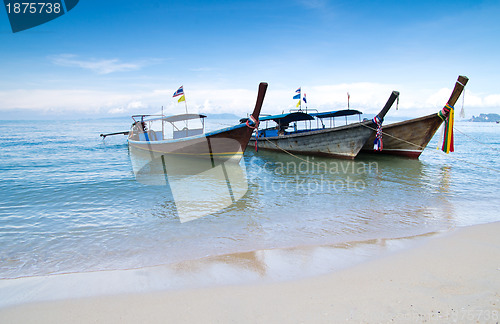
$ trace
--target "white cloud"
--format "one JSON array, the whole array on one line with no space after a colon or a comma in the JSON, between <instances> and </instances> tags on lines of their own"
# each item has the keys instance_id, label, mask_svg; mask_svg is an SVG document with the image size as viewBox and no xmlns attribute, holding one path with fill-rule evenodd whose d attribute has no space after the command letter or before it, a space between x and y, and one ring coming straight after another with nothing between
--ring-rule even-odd
<instances>
[{"instance_id":1,"label":"white cloud","mask_svg":"<svg viewBox=\"0 0 500 324\"><path fill-rule=\"evenodd\" d=\"M322 110L329 110L343 109L347 108L347 100L348 102L347 92L350 96L350 108L357 109L366 110L365 113L378 112L383 106L391 94L393 90L397 90L397 86L385 84L368 83L358 83L331 85L327 85L307 87L302 87L302 91L307 94L309 107L318 107Z\"/></svg>"},{"instance_id":2,"label":"white cloud","mask_svg":"<svg viewBox=\"0 0 500 324\"><path fill-rule=\"evenodd\" d=\"M457 109L463 105L466 111L471 110L477 114L500 107L500 94L478 94L465 89L462 93L455 105ZM452 92L452 88L443 88L428 96L425 101L413 103L410 108L423 108L430 112L436 111L444 106L447 102Z\"/></svg>"},{"instance_id":3,"label":"white cloud","mask_svg":"<svg viewBox=\"0 0 500 324\"><path fill-rule=\"evenodd\" d=\"M184 103L177 103L177 98L172 98L172 94L177 88L177 84L164 89L155 89L148 91L125 92L89 90L21 89L0 91L0 110L18 109L20 115L29 110L52 112L107 115L128 115L142 113L152 113L160 111L163 105L166 114L176 114L184 112ZM367 114L376 114L386 102L393 90L402 90L398 110L393 106L388 116L416 117L438 111L447 101L453 89L423 90L417 93L412 89L408 90L397 85L368 83L353 83L349 84L302 86L302 91L307 94L308 107L322 111L343 109L347 107L347 91L351 95L350 105L351 109L358 109ZM216 113L232 113L242 117L253 110L257 94L257 85L251 89L218 89L205 85L196 85L185 90L189 112ZM270 83L264 102L262 113L270 114L281 113L295 107L297 100L292 99L296 87L286 85L276 89ZM466 90L465 95L466 114L476 114L500 107L500 94L476 94ZM462 105L462 97L456 105Z\"/></svg>"},{"instance_id":4,"label":"white cloud","mask_svg":"<svg viewBox=\"0 0 500 324\"><path fill-rule=\"evenodd\" d=\"M83 69L87 69L99 74L107 74L115 72L121 72L138 70L144 66L151 63L151 60L147 61L131 62L123 62L116 58L110 59L81 59L77 56L72 54L61 54L49 58L52 62L52 63L60 66L71 67L78 67Z\"/></svg>"},{"instance_id":5,"label":"white cloud","mask_svg":"<svg viewBox=\"0 0 500 324\"><path fill-rule=\"evenodd\" d=\"M43 111L51 111L87 113L108 113L119 112L120 108L128 110L132 109L139 104L135 96L131 94L89 90L52 90L36 89L34 90L24 90L0 91L0 106L4 109L32 110Z\"/></svg>"},{"instance_id":6,"label":"white cloud","mask_svg":"<svg viewBox=\"0 0 500 324\"><path fill-rule=\"evenodd\" d=\"M436 107L444 106L450 95L453 89L443 88L427 97L425 101L425 102L422 103L422 106L431 107Z\"/></svg>"},{"instance_id":7,"label":"white cloud","mask_svg":"<svg viewBox=\"0 0 500 324\"><path fill-rule=\"evenodd\" d=\"M140 101L132 101L123 104L119 104L119 105L115 107L111 106L109 110L107 111L109 114L122 115L132 112L137 111L141 112L140 111L148 108L147 105ZM124 100L127 101L128 99Z\"/></svg>"},{"instance_id":8,"label":"white cloud","mask_svg":"<svg viewBox=\"0 0 500 324\"><path fill-rule=\"evenodd\" d=\"M145 108L146 106L143 102L139 101L132 101L134 102L130 102L127 106L128 109L132 109Z\"/></svg>"},{"instance_id":9,"label":"white cloud","mask_svg":"<svg viewBox=\"0 0 500 324\"><path fill-rule=\"evenodd\" d=\"M500 94L492 94L494 95L489 95L485 96L484 100L484 104L487 106L493 106L500 107Z\"/></svg>"},{"instance_id":10,"label":"white cloud","mask_svg":"<svg viewBox=\"0 0 500 324\"><path fill-rule=\"evenodd\" d=\"M337 110L347 108L347 92L350 92L350 109L360 109L364 114L376 114L386 103L393 90L400 91L400 98L397 111L395 102L388 116L399 117L416 117L436 112L444 106L452 93L452 89L446 88L434 90L430 89L417 91L395 84L381 84L364 82L349 84L302 86L302 92L307 94L308 108L316 109L320 111ZM198 112L213 113L233 113L237 115L245 115L251 112L255 104L257 93L257 86L253 89L211 89L207 87L190 89L186 94L188 107ZM276 89L270 83L263 105L262 113L274 114L288 111L296 106L297 100L292 99L296 86ZM475 94L466 89L464 105L467 113L477 113L481 109L489 109L500 106L500 95L490 94ZM174 113L182 107L175 102L170 106ZM456 105L462 107L462 95ZM171 94L169 92L166 100L170 101Z\"/></svg>"}]
</instances>

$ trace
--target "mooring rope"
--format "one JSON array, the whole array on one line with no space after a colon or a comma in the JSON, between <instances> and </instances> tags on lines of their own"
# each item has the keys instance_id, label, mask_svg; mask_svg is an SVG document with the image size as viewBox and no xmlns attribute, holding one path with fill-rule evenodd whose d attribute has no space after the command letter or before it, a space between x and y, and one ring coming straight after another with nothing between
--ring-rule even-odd
<instances>
[{"instance_id":1,"label":"mooring rope","mask_svg":"<svg viewBox=\"0 0 500 324\"><path fill-rule=\"evenodd\" d=\"M416 147L417 148L425 149L427 148L414 143L408 141L397 137L387 133L386 134L383 130L382 132L383 136L388 136L405 143ZM369 126L370 125L361 124L361 125L370 129L374 131L377 131L377 129Z\"/></svg>"},{"instance_id":2,"label":"mooring rope","mask_svg":"<svg viewBox=\"0 0 500 324\"><path fill-rule=\"evenodd\" d=\"M488 144L480 141L471 136L470 136L456 128L455 126L454 129L454 130L458 131L458 132L472 140L478 143L486 146L493 150L500 151L499 149L495 148Z\"/></svg>"},{"instance_id":3,"label":"mooring rope","mask_svg":"<svg viewBox=\"0 0 500 324\"><path fill-rule=\"evenodd\" d=\"M304 162L312 164L317 166L318 167L322 166L319 163L311 161L304 159L281 147L275 143L270 141L268 138L264 138L266 141L272 144L278 148L280 150L291 156Z\"/></svg>"},{"instance_id":4,"label":"mooring rope","mask_svg":"<svg viewBox=\"0 0 500 324\"><path fill-rule=\"evenodd\" d=\"M498 172L500 172L500 170L475 163L470 161L464 160L452 155L446 154L440 150L429 149L433 152L437 151L442 154L453 159L479 167L493 171ZM382 132L384 136L388 136L400 141L401 141L419 148L421 148L428 151L429 147L423 147L414 143L405 140L384 132ZM376 129L367 125L361 124L364 126L375 131L376 131ZM482 144L487 145L487 144L482 143L478 141L478 142ZM464 133L458 130L461 133L465 135ZM455 127L453 129L457 130Z\"/></svg>"},{"instance_id":5,"label":"mooring rope","mask_svg":"<svg viewBox=\"0 0 500 324\"><path fill-rule=\"evenodd\" d=\"M266 138L263 138L268 142L274 145L275 147L289 155L304 162L313 164L320 167L320 164L315 162L304 159L281 147L275 143ZM500 170L482 165L453 156L440 151L438 152L444 155L458 161L466 163L482 168L497 172L500 172ZM382 132L384 136L388 136L400 141L425 150L429 149L428 147L424 147L389 134ZM361 125L370 129L376 132L376 129L365 124L361 123ZM432 152L436 152L437 150L431 149ZM460 130L459 132L463 134ZM482 142L477 141L480 143Z\"/></svg>"}]
</instances>

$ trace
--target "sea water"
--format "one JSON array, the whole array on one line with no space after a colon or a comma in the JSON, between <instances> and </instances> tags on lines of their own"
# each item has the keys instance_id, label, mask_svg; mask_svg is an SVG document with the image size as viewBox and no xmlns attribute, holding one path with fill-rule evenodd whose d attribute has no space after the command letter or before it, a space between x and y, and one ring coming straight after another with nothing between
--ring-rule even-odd
<instances>
[{"instance_id":1,"label":"sea water","mask_svg":"<svg viewBox=\"0 0 500 324\"><path fill-rule=\"evenodd\" d=\"M378 155L362 155L352 161L265 151L249 147L239 165L245 177L245 192L219 209L187 222L181 222L171 186L163 184L146 184L136 179L125 135L110 136L103 141L98 134L128 130L129 119L113 119L66 121L0 121L0 284L19 278L37 278L72 273L87 273L106 270L136 269L218 257L235 253L252 253L257 250L275 251L311 246L355 246L357 242L374 242L425 235L458 227L500 220L498 191L500 187L500 124L456 122L455 152L447 155L437 150L440 130L418 160ZM199 200L200 185L206 195L223 195L218 186L192 182L193 201ZM221 124L232 124L231 120L208 121L208 129L222 128ZM349 260L349 251L342 255Z\"/></svg>"}]
</instances>

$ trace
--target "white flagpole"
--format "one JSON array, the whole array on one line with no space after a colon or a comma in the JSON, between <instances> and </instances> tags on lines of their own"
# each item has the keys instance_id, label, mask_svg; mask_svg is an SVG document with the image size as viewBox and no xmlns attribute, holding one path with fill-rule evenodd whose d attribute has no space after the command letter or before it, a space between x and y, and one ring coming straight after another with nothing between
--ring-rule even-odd
<instances>
[{"instance_id":1,"label":"white flagpole","mask_svg":"<svg viewBox=\"0 0 500 324\"><path fill-rule=\"evenodd\" d=\"M183 95L184 96L185 108L186 114L188 114L187 102L186 100L185 91ZM186 128L189 129L188 126L188 121L186 118Z\"/></svg>"},{"instance_id":2,"label":"white flagpole","mask_svg":"<svg viewBox=\"0 0 500 324\"><path fill-rule=\"evenodd\" d=\"M162 104L161 111L161 115L162 131L162 140L166 139L164 137L164 113L163 106Z\"/></svg>"}]
</instances>

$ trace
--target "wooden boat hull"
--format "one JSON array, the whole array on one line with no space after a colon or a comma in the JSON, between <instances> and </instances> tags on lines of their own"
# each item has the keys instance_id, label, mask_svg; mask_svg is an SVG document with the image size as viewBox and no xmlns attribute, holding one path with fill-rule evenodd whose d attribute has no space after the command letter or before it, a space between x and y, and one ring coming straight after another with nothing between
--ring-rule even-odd
<instances>
[{"instance_id":1,"label":"wooden boat hull","mask_svg":"<svg viewBox=\"0 0 500 324\"><path fill-rule=\"evenodd\" d=\"M366 121L358 123L327 129L316 130L311 132L294 134L283 136L261 138L257 139L257 143L258 149L262 149L278 151L286 150L288 152L302 154L327 156L339 158L354 159L372 133L375 125L372 121ZM249 140L249 145L255 145L255 136Z\"/></svg>"},{"instance_id":2,"label":"wooden boat hull","mask_svg":"<svg viewBox=\"0 0 500 324\"><path fill-rule=\"evenodd\" d=\"M241 158L254 129L242 124L202 135L183 139L159 141L137 141L129 139L129 146L142 150L151 152L154 154L166 154L190 157L220 159L235 159L239 161Z\"/></svg>"},{"instance_id":3,"label":"wooden boat hull","mask_svg":"<svg viewBox=\"0 0 500 324\"><path fill-rule=\"evenodd\" d=\"M383 127L383 151L374 151L373 146L375 138L375 133L371 136L362 148L363 153L385 154L402 156L414 159L418 159L420 155L423 151L443 122L437 113L425 116L405 121L387 125Z\"/></svg>"}]
</instances>

